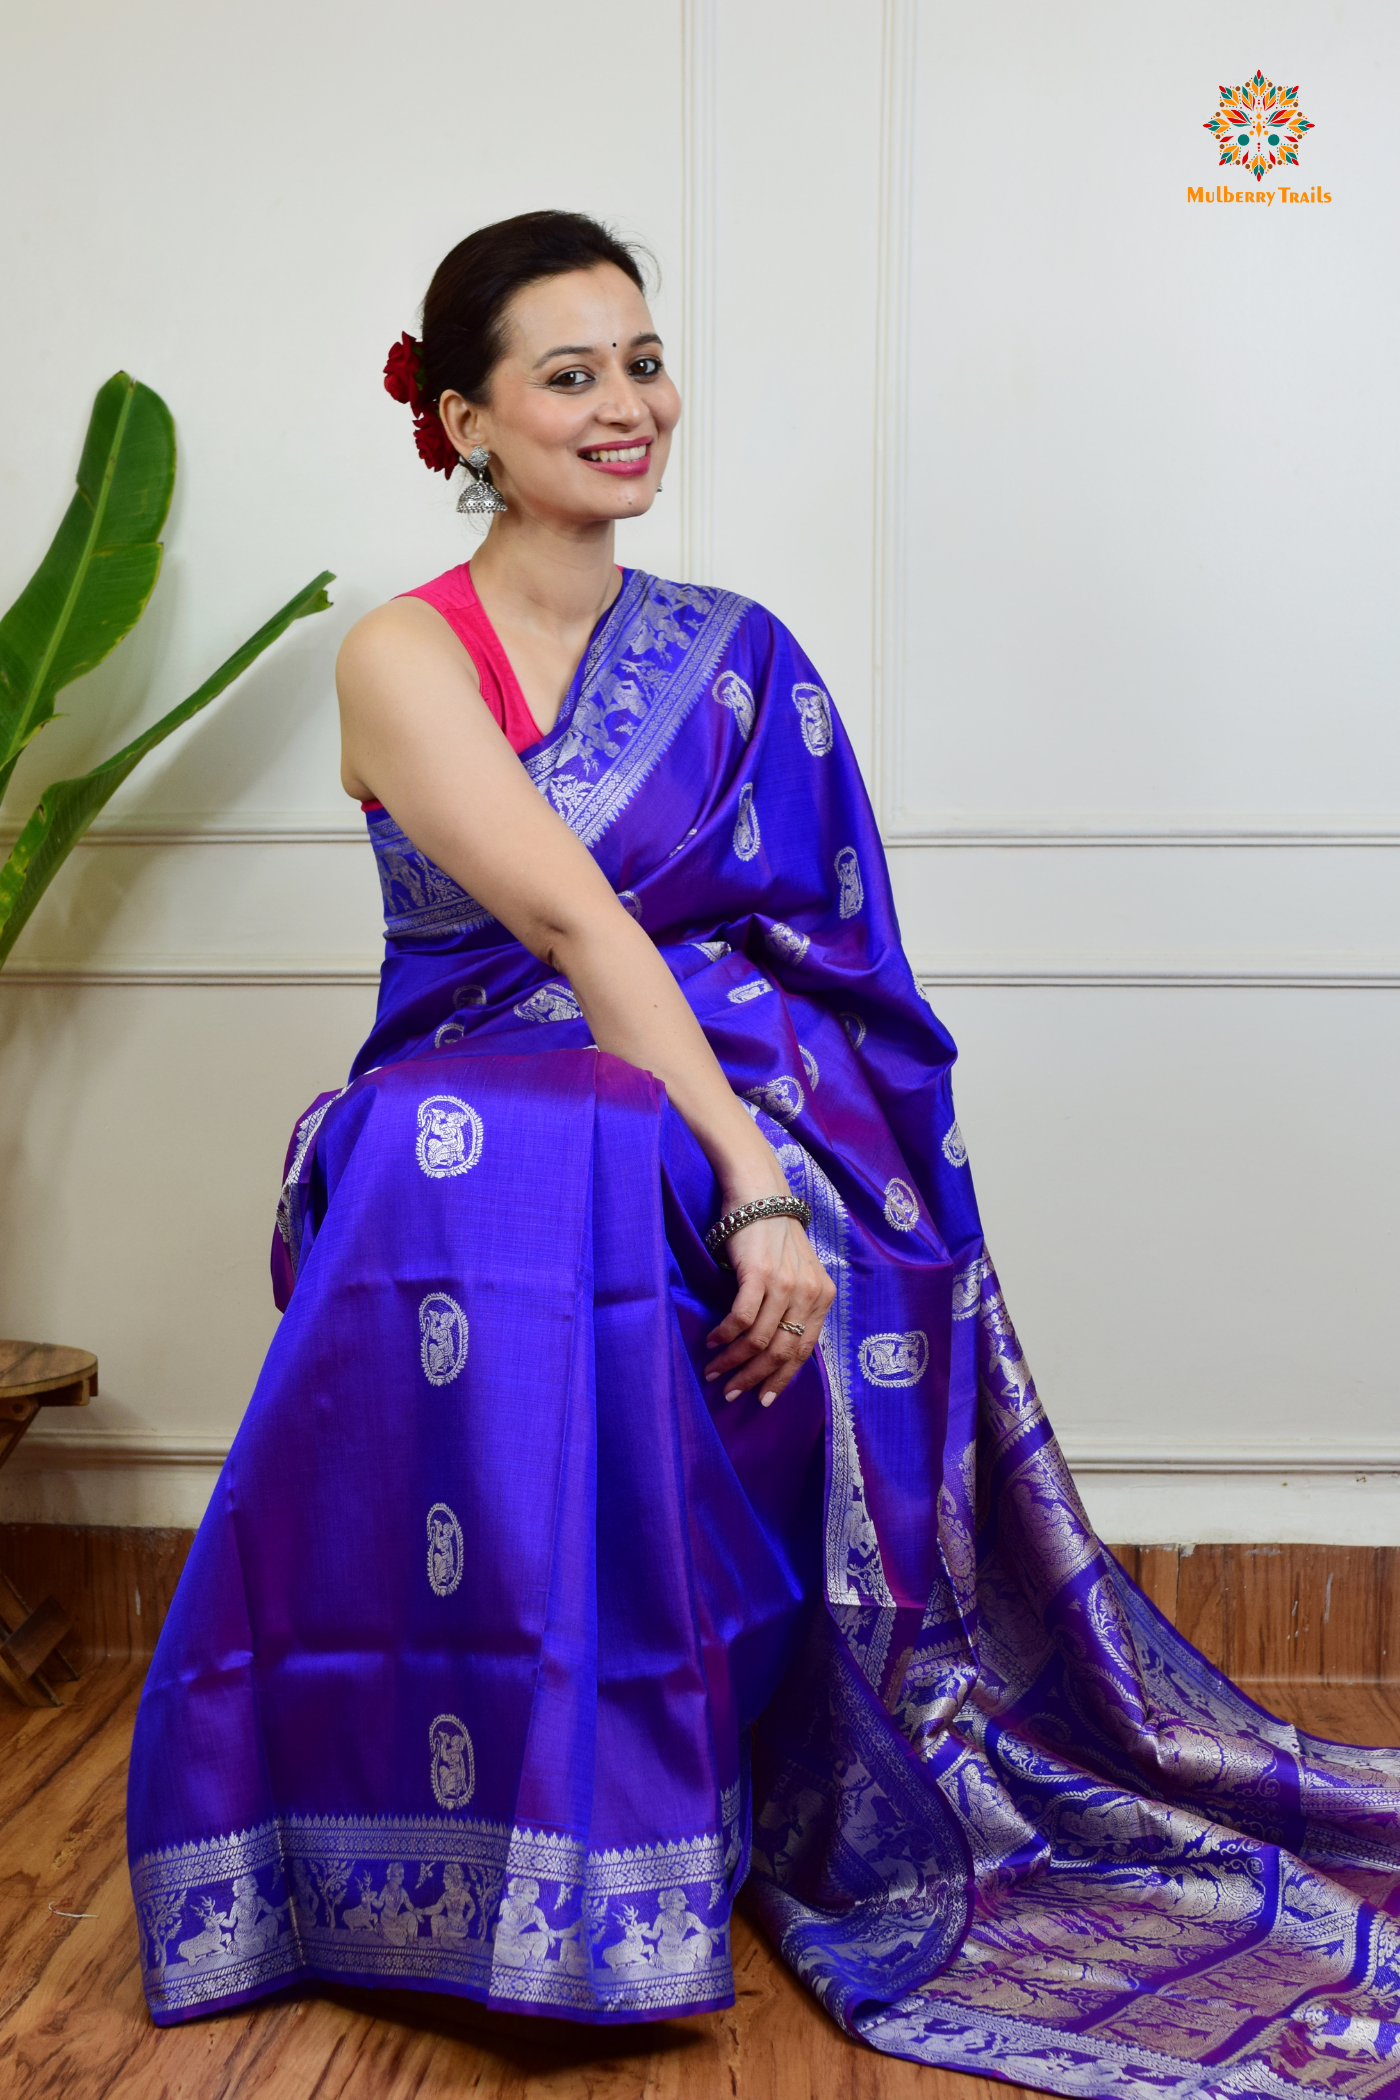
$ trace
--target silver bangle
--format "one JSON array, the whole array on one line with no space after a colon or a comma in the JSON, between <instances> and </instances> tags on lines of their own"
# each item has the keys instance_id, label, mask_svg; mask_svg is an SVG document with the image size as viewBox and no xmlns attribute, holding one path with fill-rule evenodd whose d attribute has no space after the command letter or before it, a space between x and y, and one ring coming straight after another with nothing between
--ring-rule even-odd
<instances>
[{"instance_id":1,"label":"silver bangle","mask_svg":"<svg viewBox=\"0 0 1400 2100\"><path fill-rule=\"evenodd\" d=\"M777 1217L793 1217L807 1230L811 1222L811 1209L805 1202L793 1196L773 1196L749 1202L723 1215L704 1237L704 1246L720 1264L728 1266L728 1258L722 1251L725 1242L735 1234L759 1220Z\"/></svg>"}]
</instances>

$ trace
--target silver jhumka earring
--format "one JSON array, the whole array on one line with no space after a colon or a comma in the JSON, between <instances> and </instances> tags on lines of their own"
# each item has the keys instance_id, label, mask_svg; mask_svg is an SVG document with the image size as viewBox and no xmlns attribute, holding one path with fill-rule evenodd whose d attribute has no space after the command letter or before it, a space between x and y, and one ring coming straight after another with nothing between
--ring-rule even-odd
<instances>
[{"instance_id":1,"label":"silver jhumka earring","mask_svg":"<svg viewBox=\"0 0 1400 2100\"><path fill-rule=\"evenodd\" d=\"M490 479L489 470L489 451L479 444L461 461L469 476L456 506L458 512L472 516L490 516L508 510L505 501Z\"/></svg>"}]
</instances>

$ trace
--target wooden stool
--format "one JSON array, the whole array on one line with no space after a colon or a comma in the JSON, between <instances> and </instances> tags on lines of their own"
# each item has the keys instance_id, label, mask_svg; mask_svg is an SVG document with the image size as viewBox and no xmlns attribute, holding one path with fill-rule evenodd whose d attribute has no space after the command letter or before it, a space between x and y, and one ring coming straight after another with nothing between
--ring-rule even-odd
<instances>
[{"instance_id":1,"label":"wooden stool","mask_svg":"<svg viewBox=\"0 0 1400 2100\"><path fill-rule=\"evenodd\" d=\"M97 1360L92 1354L77 1349L19 1341L0 1341L0 1467L8 1460L42 1406L85 1406L97 1393ZM33 1611L0 1571L0 1679L26 1706L62 1705L42 1667L53 1657L70 1680L80 1673L57 1649L73 1627L56 1599L48 1597Z\"/></svg>"}]
</instances>

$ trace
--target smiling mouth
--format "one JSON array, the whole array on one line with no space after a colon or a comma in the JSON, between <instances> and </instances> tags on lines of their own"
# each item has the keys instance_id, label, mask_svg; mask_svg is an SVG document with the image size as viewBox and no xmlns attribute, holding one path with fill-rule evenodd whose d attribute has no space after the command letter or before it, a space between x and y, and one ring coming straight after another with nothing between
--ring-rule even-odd
<instances>
[{"instance_id":1,"label":"smiling mouth","mask_svg":"<svg viewBox=\"0 0 1400 2100\"><path fill-rule=\"evenodd\" d=\"M609 465L620 464L629 464L646 460L649 453L651 440L627 446L600 447L583 450L579 456L592 463Z\"/></svg>"}]
</instances>

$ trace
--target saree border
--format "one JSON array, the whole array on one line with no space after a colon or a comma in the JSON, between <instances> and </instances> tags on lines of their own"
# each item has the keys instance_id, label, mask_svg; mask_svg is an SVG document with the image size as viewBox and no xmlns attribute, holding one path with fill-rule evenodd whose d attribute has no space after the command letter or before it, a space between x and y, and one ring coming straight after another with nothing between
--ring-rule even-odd
<instances>
[{"instance_id":1,"label":"saree border","mask_svg":"<svg viewBox=\"0 0 1400 2100\"><path fill-rule=\"evenodd\" d=\"M638 571L631 571L610 616L586 655L577 686L548 741L522 759L530 778L587 847L593 847L627 806L669 748L719 664L753 601L717 587L675 583ZM604 689L623 672L631 673L626 700L603 705ZM648 661L679 645L680 661L668 671ZM594 780L590 752L613 760Z\"/></svg>"},{"instance_id":2,"label":"saree border","mask_svg":"<svg viewBox=\"0 0 1400 2100\"><path fill-rule=\"evenodd\" d=\"M753 601L715 587L679 584L633 569L591 642L555 725L545 739L519 755L530 781L587 847L593 848L657 767L716 670ZM370 816L369 830L384 899L386 938L397 941L475 932L494 922L492 914L416 847L386 809ZM395 909L396 892L408 898L408 909Z\"/></svg>"},{"instance_id":3,"label":"saree border","mask_svg":"<svg viewBox=\"0 0 1400 2100\"><path fill-rule=\"evenodd\" d=\"M286 1814L240 1833L191 1842L144 1855L132 1865L145 1989L153 2011L177 2015L278 1987L302 1974L450 1989L576 2014L666 2013L731 1998L730 1909L743 1855L738 1784L721 1798L724 1831L632 1849L591 1851L577 1838L503 1823L431 1817L343 1818ZM182 1949L208 1941L205 1951L171 1958L166 1951L183 1930ZM453 1923L447 1870L458 1899Z\"/></svg>"}]
</instances>

